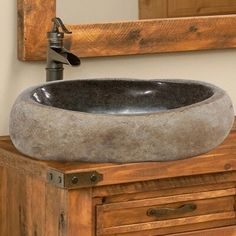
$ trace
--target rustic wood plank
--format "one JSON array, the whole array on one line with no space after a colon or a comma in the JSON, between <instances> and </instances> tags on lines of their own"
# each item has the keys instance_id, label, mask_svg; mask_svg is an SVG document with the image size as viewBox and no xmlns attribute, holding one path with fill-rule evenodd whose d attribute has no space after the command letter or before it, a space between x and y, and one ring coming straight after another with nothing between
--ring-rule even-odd
<instances>
[{"instance_id":1,"label":"rustic wood plank","mask_svg":"<svg viewBox=\"0 0 236 236\"><path fill-rule=\"evenodd\" d=\"M174 194L175 195L177 195L189 193L197 193L209 191L218 190L230 189L235 188L235 183L231 182L226 182L222 184L213 184L209 185L206 181L206 184L200 183L197 185L191 185L191 181L188 185L184 186L184 183L182 187L171 187L171 185L169 189L167 184L165 189L160 189L162 188L153 189L150 184L150 186L148 190L144 188L141 192L137 189L137 190L131 193L125 191L125 186L123 186L124 192L121 194L115 192L111 192L111 195L105 196L103 194L103 204L132 201L142 199L154 198L170 196ZM111 185L111 189L113 189L112 187ZM229 180L232 181L234 180Z\"/></svg>"},{"instance_id":2,"label":"rustic wood plank","mask_svg":"<svg viewBox=\"0 0 236 236\"><path fill-rule=\"evenodd\" d=\"M63 236L67 235L67 227L68 223L67 218L67 191L53 186L48 184L46 184L45 193L45 206L44 206L46 210L45 214L46 226L44 229L44 234L41 235L45 236Z\"/></svg>"},{"instance_id":3,"label":"rustic wood plank","mask_svg":"<svg viewBox=\"0 0 236 236\"><path fill-rule=\"evenodd\" d=\"M236 234L236 226L231 226L227 227L217 228L213 229L203 230L195 232L191 232L176 234L172 234L169 236L235 236Z\"/></svg>"},{"instance_id":4,"label":"rustic wood plank","mask_svg":"<svg viewBox=\"0 0 236 236\"><path fill-rule=\"evenodd\" d=\"M212 199L196 200L184 202L180 202L172 204L142 206L131 208L126 209L126 208L118 210L113 210L100 213L99 208L98 209L98 218L101 218L101 221L104 228L113 227L123 225L136 224L154 221L166 220L169 219L184 218L192 216L203 215L224 212L234 211L234 196L227 197L215 198ZM171 215L155 217L155 216L151 217L147 215L147 211L151 209L164 209L166 208L177 209L185 204L189 203L194 204L197 206L196 210L189 212L184 213L180 213L176 212Z\"/></svg>"},{"instance_id":5,"label":"rustic wood plank","mask_svg":"<svg viewBox=\"0 0 236 236\"><path fill-rule=\"evenodd\" d=\"M93 236L94 235L93 220L93 215L95 214L93 206L92 197L92 190L88 188L89 189L80 189L79 191L73 190L69 192L68 201L68 236L83 235L89 236Z\"/></svg>"},{"instance_id":6,"label":"rustic wood plank","mask_svg":"<svg viewBox=\"0 0 236 236\"><path fill-rule=\"evenodd\" d=\"M117 203L105 204L101 206L98 206L103 208L103 211L111 211L115 210L131 208L143 206L152 206L156 205L169 204L179 202L189 201L207 199L229 196L234 196L236 193L235 187L231 189L220 190L212 191L186 194L178 195L173 195L165 197L154 198L137 200L126 202L119 202Z\"/></svg>"},{"instance_id":7,"label":"rustic wood plank","mask_svg":"<svg viewBox=\"0 0 236 236\"><path fill-rule=\"evenodd\" d=\"M18 26L18 58L21 60L38 60L37 55L44 55L44 59L46 55L45 53L47 42L46 34L51 28L51 20L56 14L56 0L17 0Z\"/></svg>"},{"instance_id":8,"label":"rustic wood plank","mask_svg":"<svg viewBox=\"0 0 236 236\"><path fill-rule=\"evenodd\" d=\"M34 179L26 175L23 175L15 171L13 171L9 168L6 168L6 174L4 178L5 183L5 187L1 190L6 201L2 204L5 204L3 213L2 223L4 227L3 231L4 233L0 235L8 236L15 235L13 236L31 235L44 236L45 220L45 200L44 195L39 196L44 190L44 183L40 180Z\"/></svg>"},{"instance_id":9,"label":"rustic wood plank","mask_svg":"<svg viewBox=\"0 0 236 236\"><path fill-rule=\"evenodd\" d=\"M206 222L229 219L235 219L235 212L230 211L232 212L228 212L213 214L183 218L173 219L170 220L156 221L146 223L136 224L127 225L108 228L99 229L98 231L98 235L103 235L118 234L136 231L148 230L156 228L165 228L170 227L174 225L177 226L190 224Z\"/></svg>"},{"instance_id":10,"label":"rustic wood plank","mask_svg":"<svg viewBox=\"0 0 236 236\"><path fill-rule=\"evenodd\" d=\"M207 232L214 228L225 227L220 231L218 232L222 233L224 228L228 233L227 228L230 226L235 225L235 219L231 219L229 220L214 221L201 223L186 225L178 226L165 228L155 229L144 231L131 232L122 234L111 234L108 236L119 236L117 235L124 236L142 236L146 235L151 236L157 236L166 235L173 236L172 233L190 232L192 233L198 230L203 230ZM212 236L221 236L221 234L216 234L214 235L209 235ZM228 234L230 235L222 235L225 236L234 236L236 235L232 235ZM201 236L206 236L204 235L198 235ZM187 236L192 236L191 234ZM173 235L175 236L179 235L177 234L178 235Z\"/></svg>"},{"instance_id":11,"label":"rustic wood plank","mask_svg":"<svg viewBox=\"0 0 236 236\"><path fill-rule=\"evenodd\" d=\"M198 17L161 19L137 21L97 24L67 25L68 28L73 31L72 35L66 37L65 43L65 47L72 51L80 57L92 57L107 56L130 55L159 53L213 49L226 48L236 48L236 30L234 26L236 23L236 15L229 15L227 16L208 16ZM19 59L24 61L39 60L45 60L47 45L46 34L49 30L51 25L51 19L55 14L55 0L18 0L18 54Z\"/></svg>"},{"instance_id":12,"label":"rustic wood plank","mask_svg":"<svg viewBox=\"0 0 236 236\"><path fill-rule=\"evenodd\" d=\"M67 27L74 33L66 38L66 46L77 54L82 57L106 56L123 55L129 55L166 52L188 51L221 48L230 48L236 46L236 30L232 27L236 22L236 16L232 15L227 16L216 16L181 18L161 19L140 21L116 23L88 25L71 25Z\"/></svg>"}]
</instances>

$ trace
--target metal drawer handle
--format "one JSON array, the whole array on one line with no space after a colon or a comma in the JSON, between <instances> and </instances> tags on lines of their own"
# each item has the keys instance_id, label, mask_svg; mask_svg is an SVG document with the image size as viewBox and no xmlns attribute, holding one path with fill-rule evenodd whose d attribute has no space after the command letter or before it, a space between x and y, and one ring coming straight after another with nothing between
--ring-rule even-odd
<instances>
[{"instance_id":1,"label":"metal drawer handle","mask_svg":"<svg viewBox=\"0 0 236 236\"><path fill-rule=\"evenodd\" d=\"M147 211L147 215L151 217L166 217L177 214L183 214L192 212L196 210L197 209L197 205L195 204L186 204L176 208L155 208L151 208Z\"/></svg>"}]
</instances>

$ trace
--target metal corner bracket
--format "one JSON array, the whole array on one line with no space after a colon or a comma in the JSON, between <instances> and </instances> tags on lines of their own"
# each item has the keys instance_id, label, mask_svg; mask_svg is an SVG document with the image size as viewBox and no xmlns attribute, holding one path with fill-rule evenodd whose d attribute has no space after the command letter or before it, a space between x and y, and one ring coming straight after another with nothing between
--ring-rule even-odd
<instances>
[{"instance_id":1,"label":"metal corner bracket","mask_svg":"<svg viewBox=\"0 0 236 236\"><path fill-rule=\"evenodd\" d=\"M48 182L60 188L69 189L74 189L97 186L96 185L97 183L103 180L103 175L99 173L96 171L87 172L69 173L68 174L52 169L50 169L47 174L47 178Z\"/></svg>"}]
</instances>

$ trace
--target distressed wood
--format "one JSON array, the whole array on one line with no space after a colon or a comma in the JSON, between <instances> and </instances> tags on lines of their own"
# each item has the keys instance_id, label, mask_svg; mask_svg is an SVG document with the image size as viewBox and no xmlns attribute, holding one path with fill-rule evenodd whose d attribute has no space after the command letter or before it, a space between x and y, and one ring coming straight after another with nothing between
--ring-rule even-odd
<instances>
[{"instance_id":1,"label":"distressed wood","mask_svg":"<svg viewBox=\"0 0 236 236\"><path fill-rule=\"evenodd\" d=\"M232 14L236 13L236 0L213 0L215 1L209 0L152 0L139 0L139 13L140 19L149 19L178 17L195 16L221 15Z\"/></svg>"},{"instance_id":2,"label":"distressed wood","mask_svg":"<svg viewBox=\"0 0 236 236\"><path fill-rule=\"evenodd\" d=\"M17 10L18 18L17 22L18 26L18 58L21 60L37 60L38 55L46 55L45 51L47 43L46 33L51 29L51 19L56 16L56 0L17 0Z\"/></svg>"},{"instance_id":3,"label":"distressed wood","mask_svg":"<svg viewBox=\"0 0 236 236\"><path fill-rule=\"evenodd\" d=\"M186 51L213 49L228 48L235 48L236 46L236 15L231 15L225 16L212 16L181 18L161 19L138 21L96 24L67 25L74 33L66 37L65 43L65 47L72 51L80 57L92 57L107 56L130 55ZM47 45L46 34L49 30L51 25L51 18L55 16L55 4L56 0L18 0L18 58L23 61L46 60L46 51Z\"/></svg>"},{"instance_id":4,"label":"distressed wood","mask_svg":"<svg viewBox=\"0 0 236 236\"><path fill-rule=\"evenodd\" d=\"M93 226L93 217L95 213L94 210L92 200L91 189L81 189L80 191L72 190L69 192L68 203L68 236L84 235L89 236L93 236L94 229Z\"/></svg>"},{"instance_id":5,"label":"distressed wood","mask_svg":"<svg viewBox=\"0 0 236 236\"><path fill-rule=\"evenodd\" d=\"M159 205L158 202L153 205L144 206L140 205L139 207L122 208L119 210L114 209L108 211L101 206L98 206L98 218L101 222L101 224L98 223L98 227L101 225L105 228L117 226L121 225L134 224L156 221L180 218L193 216L210 214L222 212L234 211L234 196L230 196L228 197L215 198L211 199L195 200L188 201L187 199L181 202L177 201L171 204L163 204ZM188 213L177 213L167 216L158 217L152 216L154 217L147 216L147 211L154 208L163 209L167 208L176 209L187 203L195 204L198 208L196 210Z\"/></svg>"},{"instance_id":6,"label":"distressed wood","mask_svg":"<svg viewBox=\"0 0 236 236\"><path fill-rule=\"evenodd\" d=\"M197 216L175 219L160 221L154 221L146 223L135 224L129 225L119 226L101 229L98 230L98 235L103 235L120 234L135 231L141 231L150 230L156 228L166 228L174 226L179 226L183 225L199 223L215 221L220 220L224 220L229 219L227 220L235 219L235 212L231 211L232 212L228 212Z\"/></svg>"},{"instance_id":7,"label":"distressed wood","mask_svg":"<svg viewBox=\"0 0 236 236\"><path fill-rule=\"evenodd\" d=\"M137 182L128 184L120 184L98 187L94 188L93 193L93 197L105 197L105 200L107 203L112 202L116 202L116 198L118 202L138 199L142 199L142 193L146 196L148 191L151 189L153 191L148 193L148 195L153 196L166 196L171 195L174 188L177 193L196 192L206 190L224 189L231 188L235 186L234 182L236 181L236 172L230 172L226 173L208 174L192 176L173 178L167 178L167 179Z\"/></svg>"},{"instance_id":8,"label":"distressed wood","mask_svg":"<svg viewBox=\"0 0 236 236\"><path fill-rule=\"evenodd\" d=\"M145 235L152 236L159 236L164 235L173 236L180 236L177 234L178 235L173 235L173 233L189 232L188 233L190 234L187 236L192 236L192 233L196 231L196 230L200 230L200 233L202 229L204 233L210 231L209 229L213 229L211 228L217 229L221 227L219 232L220 234L209 235L212 236L222 236L221 233L226 232L230 232L227 226L234 225L235 223L235 219L231 219L233 220L222 220L218 221L208 222L193 224L179 226L164 228L154 229L146 231L139 231L126 233L118 234L109 234L109 236L147 236ZM234 235L224 235L223 233L223 236L236 236ZM199 236L205 236L204 234L202 235L196 235ZM222 227L222 226L226 226L227 227ZM206 229L208 230L203 230Z\"/></svg>"},{"instance_id":9,"label":"distressed wood","mask_svg":"<svg viewBox=\"0 0 236 236\"><path fill-rule=\"evenodd\" d=\"M232 189L220 190L215 191L203 192L187 194L179 195L173 195L165 197L154 198L138 200L135 201L121 202L106 204L102 206L103 211L112 211L116 210L133 208L143 206L150 206L166 204L171 204L171 203L188 201L199 200L208 199L221 197L230 196L235 196L236 192L235 188Z\"/></svg>"},{"instance_id":10,"label":"distressed wood","mask_svg":"<svg viewBox=\"0 0 236 236\"><path fill-rule=\"evenodd\" d=\"M1 221L0 226L0 234L6 236L21 236L26 235L49 236L62 236L64 228L60 226L60 212L64 207L65 202L61 195L64 195L64 190L60 189L56 189L52 186L47 186L44 181L19 172L5 166L4 176L1 175L0 184L1 189L0 190L1 195L0 208L1 209L0 216Z\"/></svg>"},{"instance_id":11,"label":"distressed wood","mask_svg":"<svg viewBox=\"0 0 236 236\"><path fill-rule=\"evenodd\" d=\"M191 232L176 234L172 234L169 236L235 236L236 234L236 226L232 226L228 227L218 228L207 230L203 230L195 232Z\"/></svg>"}]
</instances>

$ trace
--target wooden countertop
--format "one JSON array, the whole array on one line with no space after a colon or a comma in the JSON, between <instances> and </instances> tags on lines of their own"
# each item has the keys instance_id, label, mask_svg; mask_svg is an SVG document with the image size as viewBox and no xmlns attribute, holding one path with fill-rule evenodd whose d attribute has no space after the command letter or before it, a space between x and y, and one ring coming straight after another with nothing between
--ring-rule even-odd
<instances>
[{"instance_id":1,"label":"wooden countertop","mask_svg":"<svg viewBox=\"0 0 236 236\"><path fill-rule=\"evenodd\" d=\"M0 166L2 166L14 168L23 173L27 172L27 174L47 180L47 174L49 170L54 169L65 174L92 171L96 171L103 175L103 180L96 185L101 186L113 184L128 183L142 181L189 176L216 173L224 173L234 171L236 170L236 125L234 125L233 129L223 144L210 152L199 156L183 160L168 162L137 163L127 164L118 164L104 163L100 164L92 163L64 163L49 161L41 161L27 157L17 151L11 142L9 136L0 137Z\"/></svg>"}]
</instances>

